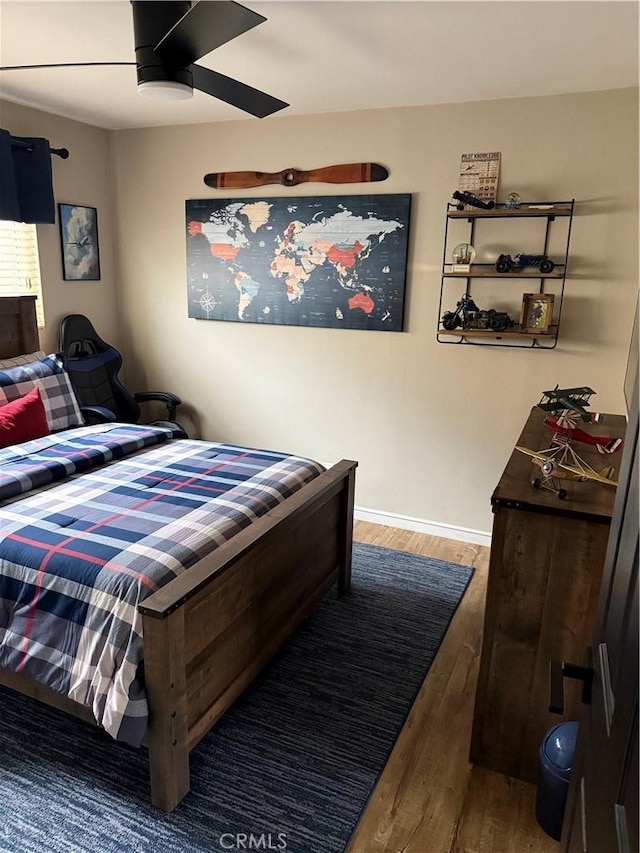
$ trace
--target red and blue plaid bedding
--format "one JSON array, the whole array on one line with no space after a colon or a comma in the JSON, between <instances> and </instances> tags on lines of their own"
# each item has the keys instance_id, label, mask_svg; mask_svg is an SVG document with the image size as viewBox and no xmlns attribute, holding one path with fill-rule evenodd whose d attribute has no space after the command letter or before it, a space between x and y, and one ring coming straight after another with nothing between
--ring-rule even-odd
<instances>
[{"instance_id":1,"label":"red and blue plaid bedding","mask_svg":"<svg viewBox=\"0 0 640 853\"><path fill-rule=\"evenodd\" d=\"M4 500L67 477L75 473L80 473L110 461L122 458L146 447L166 442L173 435L170 429L115 423L109 423L68 430L0 449L0 501Z\"/></svg>"},{"instance_id":2,"label":"red and blue plaid bedding","mask_svg":"<svg viewBox=\"0 0 640 853\"><path fill-rule=\"evenodd\" d=\"M171 441L87 472L0 505L0 666L26 675L90 708L99 724L114 737L138 746L146 729L148 711L142 676L142 622L136 606L145 598L300 488L324 469L316 462L280 453L192 440Z\"/></svg>"}]
</instances>

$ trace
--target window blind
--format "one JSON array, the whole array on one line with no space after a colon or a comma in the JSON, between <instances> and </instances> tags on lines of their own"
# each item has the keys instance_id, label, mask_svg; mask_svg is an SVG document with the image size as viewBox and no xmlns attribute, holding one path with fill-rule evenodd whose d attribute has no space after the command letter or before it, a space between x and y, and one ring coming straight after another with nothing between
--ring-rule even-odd
<instances>
[{"instance_id":1,"label":"window blind","mask_svg":"<svg viewBox=\"0 0 640 853\"><path fill-rule=\"evenodd\" d=\"M0 221L0 296L36 295L36 309L38 328L44 328L44 321L36 226L32 224L9 221Z\"/></svg>"}]
</instances>

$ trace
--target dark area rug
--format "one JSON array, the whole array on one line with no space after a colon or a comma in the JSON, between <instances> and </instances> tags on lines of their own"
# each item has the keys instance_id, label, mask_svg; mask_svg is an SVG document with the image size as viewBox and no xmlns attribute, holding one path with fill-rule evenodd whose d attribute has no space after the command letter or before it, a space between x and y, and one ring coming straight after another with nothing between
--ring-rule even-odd
<instances>
[{"instance_id":1,"label":"dark area rug","mask_svg":"<svg viewBox=\"0 0 640 853\"><path fill-rule=\"evenodd\" d=\"M210 853L243 850L278 850L293 853L340 853L349 840L473 573L467 567L358 543L354 546L353 593L340 601L332 589L284 647L191 755L192 790L172 814L165 815L150 806L147 752L121 745L84 723L0 688L0 850L4 853Z\"/></svg>"}]
</instances>

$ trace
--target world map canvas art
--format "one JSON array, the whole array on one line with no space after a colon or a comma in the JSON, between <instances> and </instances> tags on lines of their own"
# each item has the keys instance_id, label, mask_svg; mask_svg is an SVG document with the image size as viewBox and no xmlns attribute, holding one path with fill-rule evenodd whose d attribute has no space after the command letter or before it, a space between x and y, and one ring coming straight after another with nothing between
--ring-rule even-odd
<instances>
[{"instance_id":1,"label":"world map canvas art","mask_svg":"<svg viewBox=\"0 0 640 853\"><path fill-rule=\"evenodd\" d=\"M410 200L410 194L186 200L186 231L189 316L193 318L255 323L402 332L404 307Z\"/></svg>"}]
</instances>

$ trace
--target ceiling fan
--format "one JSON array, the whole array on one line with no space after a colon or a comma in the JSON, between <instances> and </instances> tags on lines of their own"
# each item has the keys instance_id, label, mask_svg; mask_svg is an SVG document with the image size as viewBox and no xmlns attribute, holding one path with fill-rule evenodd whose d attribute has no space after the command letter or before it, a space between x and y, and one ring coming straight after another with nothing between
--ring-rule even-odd
<instances>
[{"instance_id":1,"label":"ceiling fan","mask_svg":"<svg viewBox=\"0 0 640 853\"><path fill-rule=\"evenodd\" d=\"M131 0L136 62L89 62L12 66L0 67L0 71L77 66L114 65L135 65L137 70L138 91L146 96L168 99L185 99L192 96L194 88L232 105L258 118L266 117L290 105L289 104L236 80L196 64L196 60L268 19L232 0L197 0L193 3L188 0Z\"/></svg>"}]
</instances>

